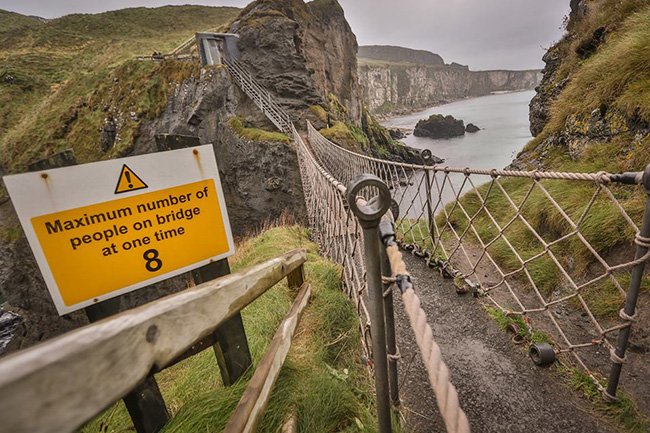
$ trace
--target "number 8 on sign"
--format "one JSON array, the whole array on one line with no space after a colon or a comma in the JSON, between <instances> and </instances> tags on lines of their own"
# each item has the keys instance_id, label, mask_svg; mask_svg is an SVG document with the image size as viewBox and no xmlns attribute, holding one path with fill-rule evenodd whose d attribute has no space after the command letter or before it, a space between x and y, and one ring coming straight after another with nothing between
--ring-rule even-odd
<instances>
[{"instance_id":1,"label":"number 8 on sign","mask_svg":"<svg viewBox=\"0 0 650 433\"><path fill-rule=\"evenodd\" d=\"M144 252L143 257L146 261L145 266L147 270L151 272L155 272L161 269L163 262L158 258L159 254L158 250L154 249L150 249Z\"/></svg>"}]
</instances>

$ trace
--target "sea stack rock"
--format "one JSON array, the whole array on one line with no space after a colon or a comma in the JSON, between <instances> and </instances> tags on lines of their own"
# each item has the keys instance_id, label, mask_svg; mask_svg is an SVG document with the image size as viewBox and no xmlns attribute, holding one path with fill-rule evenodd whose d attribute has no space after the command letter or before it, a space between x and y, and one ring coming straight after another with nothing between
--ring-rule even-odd
<instances>
[{"instance_id":1,"label":"sea stack rock","mask_svg":"<svg viewBox=\"0 0 650 433\"><path fill-rule=\"evenodd\" d=\"M417 122L413 135L420 137L441 138L447 138L465 135L465 126L463 120L456 120L452 115L445 116L438 114L434 114L427 119L423 119Z\"/></svg>"},{"instance_id":2,"label":"sea stack rock","mask_svg":"<svg viewBox=\"0 0 650 433\"><path fill-rule=\"evenodd\" d=\"M481 128L480 128L472 123L468 123L466 126L465 131L469 133L474 133L480 131Z\"/></svg>"},{"instance_id":3,"label":"sea stack rock","mask_svg":"<svg viewBox=\"0 0 650 433\"><path fill-rule=\"evenodd\" d=\"M388 130L390 135L392 139L396 140L403 139L405 136L404 132L398 128L393 128L395 129L390 129Z\"/></svg>"}]
</instances>

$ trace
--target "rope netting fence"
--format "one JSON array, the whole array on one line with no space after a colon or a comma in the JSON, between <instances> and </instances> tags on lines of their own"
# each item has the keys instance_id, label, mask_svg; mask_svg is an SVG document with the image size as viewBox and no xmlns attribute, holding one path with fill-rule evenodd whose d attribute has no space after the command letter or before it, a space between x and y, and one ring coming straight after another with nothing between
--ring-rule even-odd
<instances>
[{"instance_id":1,"label":"rope netting fence","mask_svg":"<svg viewBox=\"0 0 650 433\"><path fill-rule=\"evenodd\" d=\"M466 290L487 298L493 306L493 314L522 317L527 329L521 330L532 342L547 341L552 343L556 353L569 352L603 392L604 387L594 371L605 373L610 361L619 366L626 361L616 353L616 338L619 330L630 327L638 313L623 310L632 268L648 259L650 252L634 258L634 243L646 248L650 240L641 236L637 222L641 222L646 198L636 187L611 182L621 175L524 171L460 169L425 165L431 154L424 153L423 165L394 162L365 156L343 148L325 138L309 124L308 139L316 159L338 181L347 183L359 173L373 173L388 185L394 201L397 237L400 247L424 259L445 276L454 278L459 291ZM635 176L627 175L627 183L641 183L641 172Z\"/></svg>"},{"instance_id":2,"label":"rope netting fence","mask_svg":"<svg viewBox=\"0 0 650 433\"><path fill-rule=\"evenodd\" d=\"M363 254L363 246L362 232L358 222L350 210L345 199L346 187L331 176L317 163L305 145L303 140L294 128L293 136L299 163L309 221L309 227L312 231L312 239L320 246L322 254L342 267L343 271L342 275L346 291L355 304L359 319L359 325L366 359L371 360L370 315L363 294L367 284Z\"/></svg>"},{"instance_id":3,"label":"rope netting fence","mask_svg":"<svg viewBox=\"0 0 650 433\"><path fill-rule=\"evenodd\" d=\"M342 265L344 284L348 294L355 301L364 350L368 360L373 361L372 345L370 329L371 321L365 298L368 289L366 269L363 251L364 235L359 223L351 210L347 194L347 187L330 175L316 160L294 127L293 137L299 162L312 237L321 247L321 252L331 260ZM433 333L419 299L412 286L400 252L396 245L387 245L386 250L393 276L391 280L400 288L405 309L415 335L441 415L449 432L469 433L469 425L466 415L460 405L456 389L450 380L450 372L443 360L441 351L433 337ZM376 187L364 189L365 194L357 196L357 204L362 206L368 204L364 196L377 197ZM389 357L397 354L388 354Z\"/></svg>"}]
</instances>

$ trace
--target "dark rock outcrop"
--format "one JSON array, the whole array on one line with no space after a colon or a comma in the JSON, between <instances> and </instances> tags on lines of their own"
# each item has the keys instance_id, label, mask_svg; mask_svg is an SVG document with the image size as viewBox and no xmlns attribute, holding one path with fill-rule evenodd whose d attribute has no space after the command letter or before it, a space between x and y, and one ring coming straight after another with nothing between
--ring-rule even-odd
<instances>
[{"instance_id":1,"label":"dark rock outcrop","mask_svg":"<svg viewBox=\"0 0 650 433\"><path fill-rule=\"evenodd\" d=\"M596 29L592 35L581 42L578 46L575 51L581 57L579 58L585 59L595 53L600 45L606 42L606 28L602 26Z\"/></svg>"},{"instance_id":2,"label":"dark rock outcrop","mask_svg":"<svg viewBox=\"0 0 650 433\"><path fill-rule=\"evenodd\" d=\"M455 119L452 115L444 116L439 114L435 114L426 119L419 120L414 129L414 135L419 137L442 138L447 138L465 135L465 130L464 121Z\"/></svg>"},{"instance_id":3,"label":"dark rock outcrop","mask_svg":"<svg viewBox=\"0 0 650 433\"><path fill-rule=\"evenodd\" d=\"M469 133L473 133L477 132L481 130L482 129L472 123L468 123L466 126L465 131Z\"/></svg>"},{"instance_id":4,"label":"dark rock outcrop","mask_svg":"<svg viewBox=\"0 0 650 433\"><path fill-rule=\"evenodd\" d=\"M170 98L164 112L157 118L143 123L134 150L135 155L159 150L161 145L174 146L178 143L190 143L213 144L218 163L233 232L238 237L258 228L265 222L279 217L285 209L292 209L292 214L299 221L304 214L304 201L298 165L294 150L289 145L282 143L249 141L238 137L227 123L230 118L240 116L247 119L247 123L269 130L275 130L273 126L247 96L242 93L232 82L226 68L203 69L200 79L191 79L178 86Z\"/></svg>"},{"instance_id":5,"label":"dark rock outcrop","mask_svg":"<svg viewBox=\"0 0 650 433\"><path fill-rule=\"evenodd\" d=\"M550 108L552 103L566 86L568 84L570 77L561 80L557 80L556 76L562 61L560 56L557 50L550 49L543 57L542 59L546 65L542 72L543 76L541 83L536 89L536 94L531 101L529 105L529 114L530 130L532 135L536 136L540 134L550 119Z\"/></svg>"},{"instance_id":6,"label":"dark rock outcrop","mask_svg":"<svg viewBox=\"0 0 650 433\"><path fill-rule=\"evenodd\" d=\"M356 62L357 43L356 38L345 18L343 10L336 0L317 0L307 3L300 0L258 0L245 8L232 26L231 31L239 34L238 47L248 68L263 85L277 96L282 104L295 120L300 120L311 105L325 106L325 96L332 92L346 109L350 119L356 123L360 121L361 109L360 89L358 84Z\"/></svg>"},{"instance_id":7,"label":"dark rock outcrop","mask_svg":"<svg viewBox=\"0 0 650 433\"><path fill-rule=\"evenodd\" d=\"M101 132L102 151L106 152L114 145L116 138L117 132L117 126L115 120L112 116L108 116L108 117L105 121L104 126Z\"/></svg>"},{"instance_id":8,"label":"dark rock outcrop","mask_svg":"<svg viewBox=\"0 0 650 433\"><path fill-rule=\"evenodd\" d=\"M398 128L388 129L390 135L392 139L396 140L403 139L405 136L404 132Z\"/></svg>"}]
</instances>

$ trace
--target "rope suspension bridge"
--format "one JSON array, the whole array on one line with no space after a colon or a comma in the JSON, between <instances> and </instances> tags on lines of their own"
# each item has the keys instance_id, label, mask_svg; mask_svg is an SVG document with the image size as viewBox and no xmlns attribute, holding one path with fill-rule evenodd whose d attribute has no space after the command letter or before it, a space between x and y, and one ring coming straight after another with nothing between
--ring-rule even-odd
<instances>
[{"instance_id":1,"label":"rope suspension bridge","mask_svg":"<svg viewBox=\"0 0 650 433\"><path fill-rule=\"evenodd\" d=\"M426 301L442 293L442 277L452 280L458 294L470 293L529 347L530 359L539 366L551 365L558 355L583 371L607 401L615 401L624 363L631 364L624 371L647 374L647 362L627 353L632 327L643 312L638 308L645 264L650 257L650 164L644 171L619 174L456 168L433 165L430 151L421 151L421 165L385 160L348 150L322 136L308 121L300 132L273 94L260 85L230 50L237 35L197 33L198 50L204 65L222 61L239 87L279 130L289 135L296 152L312 238L319 245L321 254L339 265L344 288L356 308L364 358L375 380L379 432L392 432L391 407L401 406L398 367L401 358L395 324L407 324L409 335L400 334L400 339L413 337L426 375L447 432L468 433L471 427L463 403L477 426L475 406L500 393L470 395L464 386L455 387L441 346L446 347L454 368L456 336L433 335L443 321L455 328L466 316L465 327L475 328L482 320L465 307L464 314L445 312ZM104 305L103 320L4 359L0 364L0 430L22 432L73 431L123 397L137 432L159 432L170 418L153 375L213 346L224 384L232 384L253 364L239 312L283 279L297 293L290 310L278 328L227 425L227 432L251 432L257 430L312 290L303 269L308 253L300 248L229 276L228 262L214 263L196 273L199 285L114 316L120 309ZM559 406L548 397L533 399L531 389L521 389L529 412L536 412L537 421L554 411L559 419L572 409L571 402ZM462 364L473 377L484 378L484 364L471 366L474 357L462 351ZM195 59L194 40L188 40L167 56ZM483 380L498 391L511 392L511 385L492 377ZM507 376L532 375L513 360ZM576 417L582 431L593 431L590 421ZM404 315L394 311L394 294L403 303ZM433 290L421 298L413 282ZM511 429L510 418L506 424L497 419L494 430ZM540 425L522 419L516 431ZM453 299L444 299L451 311L459 304L452 288ZM520 379L520 388L534 388L537 383ZM552 428L560 430L569 425L553 419ZM498 409L490 407L488 416L493 417ZM508 403L501 410L516 412ZM166 58L156 53L155 61Z\"/></svg>"},{"instance_id":2,"label":"rope suspension bridge","mask_svg":"<svg viewBox=\"0 0 650 433\"><path fill-rule=\"evenodd\" d=\"M645 263L650 256L650 207L634 185L643 185L646 197L650 192L650 171L621 174L469 169L433 166L429 150L422 153L423 164L409 164L375 158L345 149L322 135L307 121L307 135L302 137L270 93L259 85L243 65L227 57L224 62L238 84L279 129L291 135L297 153L312 235L326 257L341 265L345 289L356 305L364 349L375 373L381 431L390 431L389 398L398 405L396 365L399 355L395 342L391 286L399 289L446 427L451 432L466 432L470 429L442 356L399 251L411 253L456 282L460 291L469 291L492 304L502 315L523 317L531 336L539 328L549 343L531 344L531 358L539 365L549 364L561 353L570 354L608 400L614 401L632 325L639 314L636 307ZM610 259L598 235L603 223L620 233L623 239L636 246L636 256ZM607 287L613 289L617 315L604 314L596 308ZM608 361L612 364L607 384L596 375ZM587 323L576 328L570 321L574 316L587 317ZM621 197L634 205L622 206ZM570 197L557 192L569 190Z\"/></svg>"}]
</instances>

